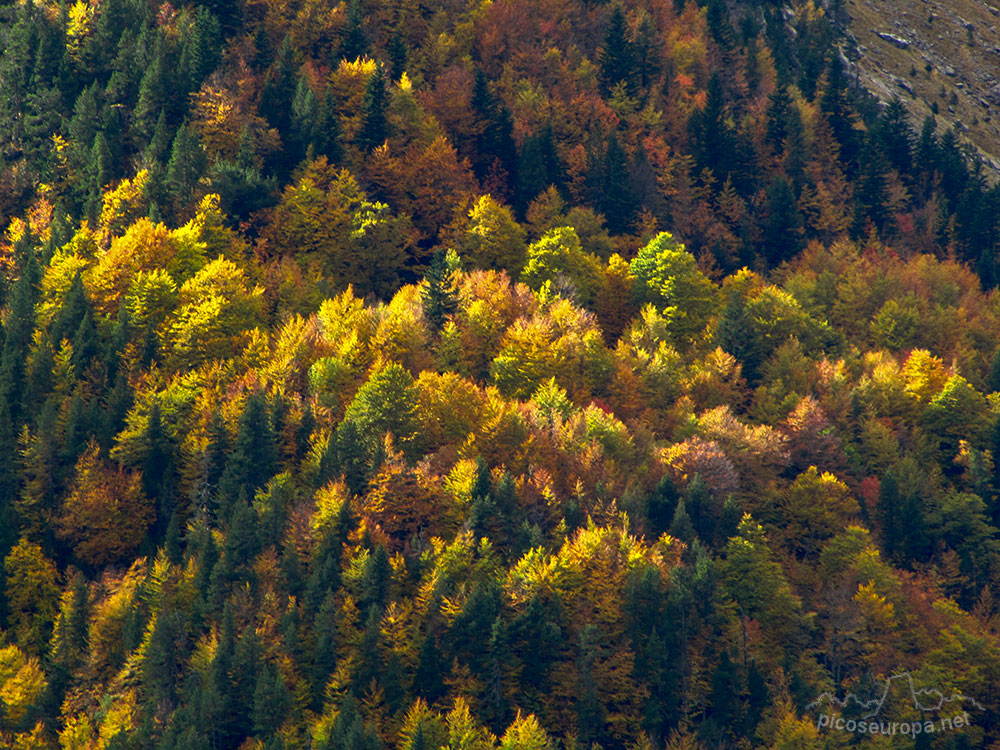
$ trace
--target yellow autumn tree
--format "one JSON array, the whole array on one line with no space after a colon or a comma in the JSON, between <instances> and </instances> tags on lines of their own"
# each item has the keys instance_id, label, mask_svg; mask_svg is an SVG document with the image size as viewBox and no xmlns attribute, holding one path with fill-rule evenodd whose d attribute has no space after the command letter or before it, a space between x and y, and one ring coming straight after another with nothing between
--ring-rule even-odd
<instances>
[{"instance_id":1,"label":"yellow autumn tree","mask_svg":"<svg viewBox=\"0 0 1000 750\"><path fill-rule=\"evenodd\" d=\"M9 610L8 623L18 645L23 649L36 653L47 643L52 624L58 612L60 575L53 562L45 556L40 546L32 543L24 537L8 554L4 560L4 570L6 578L6 597Z\"/></svg>"}]
</instances>

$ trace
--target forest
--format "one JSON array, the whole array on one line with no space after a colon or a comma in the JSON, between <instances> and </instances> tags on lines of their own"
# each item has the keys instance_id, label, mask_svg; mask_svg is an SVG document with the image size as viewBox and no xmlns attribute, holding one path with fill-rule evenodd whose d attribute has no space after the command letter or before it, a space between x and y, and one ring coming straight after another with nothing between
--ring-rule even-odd
<instances>
[{"instance_id":1,"label":"forest","mask_svg":"<svg viewBox=\"0 0 1000 750\"><path fill-rule=\"evenodd\" d=\"M845 5L839 0L196 0L19 0L0 4L0 747L28 750L785 750L1000 748L1000 187L954 126L935 116L913 124L901 99L880 103L856 88L838 47ZM895 674L967 708L970 724L958 731L872 736L829 731L814 708L821 696L872 695ZM881 720L909 721L903 703L884 706Z\"/></svg>"}]
</instances>

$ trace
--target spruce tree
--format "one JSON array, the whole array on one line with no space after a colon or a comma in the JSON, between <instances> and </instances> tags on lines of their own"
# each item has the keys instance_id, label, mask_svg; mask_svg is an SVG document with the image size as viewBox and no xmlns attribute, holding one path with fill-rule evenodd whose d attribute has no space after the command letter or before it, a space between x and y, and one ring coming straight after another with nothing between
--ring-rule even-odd
<instances>
[{"instance_id":1,"label":"spruce tree","mask_svg":"<svg viewBox=\"0 0 1000 750\"><path fill-rule=\"evenodd\" d=\"M282 136L287 136L291 125L292 105L296 87L296 69L294 53L290 39L287 35L283 40L274 62L270 67L266 75L261 89L259 110L261 115L265 117L270 125L279 131Z\"/></svg>"},{"instance_id":2,"label":"spruce tree","mask_svg":"<svg viewBox=\"0 0 1000 750\"><path fill-rule=\"evenodd\" d=\"M38 272L33 249L29 249L22 270L21 276L14 286L10 307L5 323L5 334L0 365L0 383L6 390L2 395L8 402L12 420L16 424L22 416L25 388L26 364L35 325L35 312L34 303L36 295L34 278Z\"/></svg>"},{"instance_id":3,"label":"spruce tree","mask_svg":"<svg viewBox=\"0 0 1000 750\"><path fill-rule=\"evenodd\" d=\"M259 391L250 395L241 416L235 444L219 483L220 490L223 494L224 507L237 499L241 491L249 499L273 476L277 469L278 455L274 432L271 423L265 395Z\"/></svg>"},{"instance_id":4,"label":"spruce tree","mask_svg":"<svg viewBox=\"0 0 1000 750\"><path fill-rule=\"evenodd\" d=\"M730 295L715 332L715 343L737 359L741 364L743 376L751 387L755 386L760 376L760 370L765 352L759 331L753 321L742 294L735 290Z\"/></svg>"},{"instance_id":5,"label":"spruce tree","mask_svg":"<svg viewBox=\"0 0 1000 750\"><path fill-rule=\"evenodd\" d=\"M356 139L358 147L365 152L369 152L382 145L389 136L389 124L387 119L388 99L387 83L384 70L381 63L377 63L375 70L367 82L361 112L361 126Z\"/></svg>"},{"instance_id":6,"label":"spruce tree","mask_svg":"<svg viewBox=\"0 0 1000 750\"><path fill-rule=\"evenodd\" d=\"M634 93L636 86L635 50L629 38L625 14L620 4L616 4L612 10L603 45L598 57L602 95L608 96L617 84L624 83L629 94Z\"/></svg>"},{"instance_id":7,"label":"spruce tree","mask_svg":"<svg viewBox=\"0 0 1000 750\"><path fill-rule=\"evenodd\" d=\"M365 22L360 0L350 0L348 5L346 21L341 34L341 40L338 52L338 58L353 61L367 55L369 51L369 42L364 28Z\"/></svg>"},{"instance_id":8,"label":"spruce tree","mask_svg":"<svg viewBox=\"0 0 1000 750\"><path fill-rule=\"evenodd\" d=\"M606 140L603 154L594 156L594 163L588 175L591 189L591 201L605 217L608 230L613 234L621 234L628 229L635 217L637 210L637 201L632 186L628 158L624 149L615 134L611 133Z\"/></svg>"},{"instance_id":9,"label":"spruce tree","mask_svg":"<svg viewBox=\"0 0 1000 750\"><path fill-rule=\"evenodd\" d=\"M786 178L779 175L772 178L766 192L765 220L763 230L763 255L769 266L773 268L794 257L803 246L803 223L792 186Z\"/></svg>"},{"instance_id":10,"label":"spruce tree","mask_svg":"<svg viewBox=\"0 0 1000 750\"><path fill-rule=\"evenodd\" d=\"M329 163L336 163L340 161L343 155L343 147L341 141L342 134L335 104L335 100L330 88L328 87L320 104L316 129L313 137L315 156L326 156Z\"/></svg>"},{"instance_id":11,"label":"spruce tree","mask_svg":"<svg viewBox=\"0 0 1000 750\"><path fill-rule=\"evenodd\" d=\"M166 185L176 211L180 211L190 202L194 189L205 170L206 162L205 152L196 133L184 123L178 130L173 142L166 174Z\"/></svg>"},{"instance_id":12,"label":"spruce tree","mask_svg":"<svg viewBox=\"0 0 1000 750\"><path fill-rule=\"evenodd\" d=\"M424 315L430 326L432 332L439 333L447 320L458 308L458 297L454 279L451 270L448 265L446 253L443 249L437 249L434 254L424 278L425 284L421 290L421 298Z\"/></svg>"},{"instance_id":13,"label":"spruce tree","mask_svg":"<svg viewBox=\"0 0 1000 750\"><path fill-rule=\"evenodd\" d=\"M90 307L84 288L81 275L79 271L74 277L70 287L52 321L50 328L50 338L57 347L63 339L72 339L78 329Z\"/></svg>"}]
</instances>

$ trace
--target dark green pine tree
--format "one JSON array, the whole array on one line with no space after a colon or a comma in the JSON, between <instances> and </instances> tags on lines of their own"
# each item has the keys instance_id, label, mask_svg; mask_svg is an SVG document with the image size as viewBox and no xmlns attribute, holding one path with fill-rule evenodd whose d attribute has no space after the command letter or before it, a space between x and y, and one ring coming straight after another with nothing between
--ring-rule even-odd
<instances>
[{"instance_id":1,"label":"dark green pine tree","mask_svg":"<svg viewBox=\"0 0 1000 750\"><path fill-rule=\"evenodd\" d=\"M689 544L696 538L695 530L690 518L687 513L684 501L681 499L677 506L669 532L671 536Z\"/></svg>"},{"instance_id":2,"label":"dark green pine tree","mask_svg":"<svg viewBox=\"0 0 1000 750\"><path fill-rule=\"evenodd\" d=\"M599 695L599 690L594 672L594 665L600 653L601 632L597 626L590 624L585 626L581 632L579 654L577 661L577 681L579 688L576 699L576 710L579 732L579 740L584 747L592 748L596 745L604 746L606 711Z\"/></svg>"},{"instance_id":3,"label":"dark green pine tree","mask_svg":"<svg viewBox=\"0 0 1000 750\"><path fill-rule=\"evenodd\" d=\"M935 166L941 177L941 188L952 206L968 186L970 175L962 148L961 140L954 127L947 130L941 137L937 149Z\"/></svg>"},{"instance_id":4,"label":"dark green pine tree","mask_svg":"<svg viewBox=\"0 0 1000 750\"><path fill-rule=\"evenodd\" d=\"M782 176L778 175L772 178L766 192L765 219L763 229L763 245L762 253L769 266L773 268L794 257L803 246L803 221L799 212L795 194L789 181Z\"/></svg>"},{"instance_id":5,"label":"dark green pine tree","mask_svg":"<svg viewBox=\"0 0 1000 750\"><path fill-rule=\"evenodd\" d=\"M170 159L172 143L170 130L167 124L165 111L161 109L156 119L156 123L153 129L151 137L144 152L145 156L150 163L165 165Z\"/></svg>"},{"instance_id":6,"label":"dark green pine tree","mask_svg":"<svg viewBox=\"0 0 1000 750\"><path fill-rule=\"evenodd\" d=\"M551 125L549 124L524 139L518 160L517 173L517 188L515 194L516 205L522 214L532 200L551 185L558 187L563 185L563 170L556 148Z\"/></svg>"},{"instance_id":7,"label":"dark green pine tree","mask_svg":"<svg viewBox=\"0 0 1000 750\"><path fill-rule=\"evenodd\" d=\"M860 174L854 194L855 201L852 233L856 238L865 236L867 228L872 227L884 236L885 232L890 230L891 215L888 204L888 166L879 144L868 138L864 145Z\"/></svg>"},{"instance_id":8,"label":"dark green pine tree","mask_svg":"<svg viewBox=\"0 0 1000 750\"><path fill-rule=\"evenodd\" d=\"M494 732L500 733L509 723L509 702L505 695L504 676L512 657L510 647L508 630L502 617L498 616L493 623L488 648L487 670L484 675L486 684L485 698L486 722Z\"/></svg>"},{"instance_id":9,"label":"dark green pine tree","mask_svg":"<svg viewBox=\"0 0 1000 750\"><path fill-rule=\"evenodd\" d=\"M231 449L229 435L219 408L217 404L212 413L208 429L208 443L205 453L205 487L200 491L204 493L203 502L207 503L207 499L218 487L228 461Z\"/></svg>"},{"instance_id":10,"label":"dark green pine tree","mask_svg":"<svg viewBox=\"0 0 1000 750\"><path fill-rule=\"evenodd\" d=\"M454 278L451 270L448 265L445 251L439 248L433 255L431 262L424 277L425 284L421 289L421 299L424 316L432 330L435 334L440 332L450 316L455 313L458 308L458 296Z\"/></svg>"},{"instance_id":11,"label":"dark green pine tree","mask_svg":"<svg viewBox=\"0 0 1000 750\"><path fill-rule=\"evenodd\" d=\"M78 329L90 307L84 288L81 274L77 273L74 277L73 281L52 321L50 328L50 338L58 346L63 339L72 339Z\"/></svg>"},{"instance_id":12,"label":"dark green pine tree","mask_svg":"<svg viewBox=\"0 0 1000 750\"><path fill-rule=\"evenodd\" d=\"M78 167L82 167L89 161L91 148L100 126L100 114L98 104L97 87L96 83L82 90L77 98L74 107L73 115L68 124L67 128L70 142Z\"/></svg>"},{"instance_id":13,"label":"dark green pine tree","mask_svg":"<svg viewBox=\"0 0 1000 750\"><path fill-rule=\"evenodd\" d=\"M265 395L259 391L249 396L240 420L234 447L219 483L220 492L224 495L223 508L237 500L242 491L247 498L253 498L255 493L276 473L278 462L278 451Z\"/></svg>"},{"instance_id":14,"label":"dark green pine tree","mask_svg":"<svg viewBox=\"0 0 1000 750\"><path fill-rule=\"evenodd\" d=\"M389 597L389 586L391 581L392 569L389 557L384 545L379 544L366 561L360 581L360 585L362 594L358 603L360 607L382 609L387 605Z\"/></svg>"},{"instance_id":15,"label":"dark green pine tree","mask_svg":"<svg viewBox=\"0 0 1000 750\"><path fill-rule=\"evenodd\" d=\"M82 319L72 339L73 353L71 361L78 377L82 375L92 362L100 356L101 350L97 329L89 307L85 311Z\"/></svg>"},{"instance_id":16,"label":"dark green pine tree","mask_svg":"<svg viewBox=\"0 0 1000 750\"><path fill-rule=\"evenodd\" d=\"M792 114L792 101L786 86L780 86L769 97L769 101L766 113L766 128L767 140L776 153L780 153L789 132L788 124Z\"/></svg>"},{"instance_id":17,"label":"dark green pine tree","mask_svg":"<svg viewBox=\"0 0 1000 750\"><path fill-rule=\"evenodd\" d=\"M363 493L367 485L371 463L368 450L362 440L362 434L354 420L346 420L341 423L330 437L322 456L317 479L320 484L341 476L353 494L358 495Z\"/></svg>"},{"instance_id":18,"label":"dark green pine tree","mask_svg":"<svg viewBox=\"0 0 1000 750\"><path fill-rule=\"evenodd\" d=\"M669 475L665 474L649 497L646 504L646 517L649 525L648 534L651 538L656 538L668 531L673 520L678 503L678 494L675 484Z\"/></svg>"},{"instance_id":19,"label":"dark green pine tree","mask_svg":"<svg viewBox=\"0 0 1000 750\"><path fill-rule=\"evenodd\" d=\"M43 335L36 348L29 366L26 379L25 405L29 413L37 413L44 401L51 391L53 386L54 360L53 352L49 337Z\"/></svg>"},{"instance_id":20,"label":"dark green pine tree","mask_svg":"<svg viewBox=\"0 0 1000 750\"><path fill-rule=\"evenodd\" d=\"M684 495L685 508L700 540L707 545L713 544L715 537L715 531L716 519L712 512L712 501L709 489L697 473L689 484Z\"/></svg>"},{"instance_id":21,"label":"dark green pine tree","mask_svg":"<svg viewBox=\"0 0 1000 750\"><path fill-rule=\"evenodd\" d=\"M105 406L97 424L98 434L102 447L109 451L115 437L124 427L126 417L134 402L134 392L125 373L119 372L114 377L112 388L106 397Z\"/></svg>"},{"instance_id":22,"label":"dark green pine tree","mask_svg":"<svg viewBox=\"0 0 1000 750\"><path fill-rule=\"evenodd\" d=\"M292 105L296 88L296 73L295 56L290 38L286 36L282 42L274 61L268 70L261 90L259 112L284 137L289 133L292 115Z\"/></svg>"},{"instance_id":23,"label":"dark green pine tree","mask_svg":"<svg viewBox=\"0 0 1000 750\"><path fill-rule=\"evenodd\" d=\"M291 707L291 698L281 673L273 664L267 663L258 675L253 696L253 730L258 737L268 738L274 735L283 723Z\"/></svg>"},{"instance_id":24,"label":"dark green pine tree","mask_svg":"<svg viewBox=\"0 0 1000 750\"><path fill-rule=\"evenodd\" d=\"M173 565L178 566L182 564L183 560L183 533L181 513L179 508L175 507L170 517L164 537L164 550L168 560Z\"/></svg>"},{"instance_id":25,"label":"dark green pine tree","mask_svg":"<svg viewBox=\"0 0 1000 750\"><path fill-rule=\"evenodd\" d=\"M739 709L739 697L740 683L736 668L731 659L727 650L723 650L712 676L712 689L710 709L708 713L708 723L713 727L709 730L717 740L721 741L730 730Z\"/></svg>"},{"instance_id":26,"label":"dark green pine tree","mask_svg":"<svg viewBox=\"0 0 1000 750\"><path fill-rule=\"evenodd\" d=\"M29 248L22 269L21 276L14 285L9 311L5 323L5 334L0 365L0 384L6 389L3 394L9 406L12 422L16 425L22 417L26 380L26 365L35 325L35 313L34 304L36 296L35 279L38 273L34 250Z\"/></svg>"},{"instance_id":27,"label":"dark green pine tree","mask_svg":"<svg viewBox=\"0 0 1000 750\"><path fill-rule=\"evenodd\" d=\"M206 77L214 71L221 59L222 43L222 34L219 20L205 5L199 5L196 10L194 20L183 40L179 66L179 80L183 82L186 92L196 92Z\"/></svg>"},{"instance_id":28,"label":"dark green pine tree","mask_svg":"<svg viewBox=\"0 0 1000 750\"><path fill-rule=\"evenodd\" d=\"M399 79L406 70L409 56L409 50L404 36L399 29L396 29L390 37L387 47L387 53L393 79Z\"/></svg>"},{"instance_id":29,"label":"dark green pine tree","mask_svg":"<svg viewBox=\"0 0 1000 750\"><path fill-rule=\"evenodd\" d=\"M170 109L169 97L173 89L170 72L166 39L157 33L155 44L150 61L140 82L138 99L132 115L132 131L146 141L152 137L161 112Z\"/></svg>"},{"instance_id":30,"label":"dark green pine tree","mask_svg":"<svg viewBox=\"0 0 1000 750\"><path fill-rule=\"evenodd\" d=\"M390 135L389 123L387 119L388 95L386 76L382 64L378 63L373 74L367 83L361 113L361 125L356 141L359 148L365 152L370 152L384 143Z\"/></svg>"},{"instance_id":31,"label":"dark green pine tree","mask_svg":"<svg viewBox=\"0 0 1000 750\"><path fill-rule=\"evenodd\" d=\"M300 76L296 88L292 104L292 116L291 129L288 147L290 158L297 164L305 158L311 145L315 151L319 125L319 102L308 82L304 76Z\"/></svg>"},{"instance_id":32,"label":"dark green pine tree","mask_svg":"<svg viewBox=\"0 0 1000 750\"><path fill-rule=\"evenodd\" d=\"M754 323L742 294L735 290L730 294L715 332L715 343L734 357L740 362L743 376L751 387L757 386L760 376L760 369L765 355L764 346L758 328Z\"/></svg>"},{"instance_id":33,"label":"dark green pine tree","mask_svg":"<svg viewBox=\"0 0 1000 750\"><path fill-rule=\"evenodd\" d=\"M3 53L0 57L0 79L3 83L3 94L0 98L0 136L4 143L20 147L23 135L23 115L30 90L30 85L37 49L40 14L33 1L29 0L5 16L5 23L11 25L0 38L5 43Z\"/></svg>"},{"instance_id":34,"label":"dark green pine tree","mask_svg":"<svg viewBox=\"0 0 1000 750\"><path fill-rule=\"evenodd\" d=\"M350 61L366 56L369 52L369 44L367 35L365 31L365 20L360 0L351 0L348 5L346 21L341 33L341 39L338 51L338 58Z\"/></svg>"},{"instance_id":35,"label":"dark green pine tree","mask_svg":"<svg viewBox=\"0 0 1000 750\"><path fill-rule=\"evenodd\" d=\"M910 126L906 107L898 97L894 97L880 115L875 127L875 137L889 166L904 176L910 174L913 168L913 153L915 136Z\"/></svg>"},{"instance_id":36,"label":"dark green pine tree","mask_svg":"<svg viewBox=\"0 0 1000 750\"><path fill-rule=\"evenodd\" d=\"M196 133L184 123L178 130L173 142L166 174L166 185L169 197L178 216L190 202L195 188L206 167L206 156L201 143Z\"/></svg>"},{"instance_id":37,"label":"dark green pine tree","mask_svg":"<svg viewBox=\"0 0 1000 750\"><path fill-rule=\"evenodd\" d=\"M174 446L163 424L161 407L158 399L154 399L149 414L146 428L143 435L144 451L145 455L142 465L142 486L147 497L157 500L157 515L156 526L162 534L172 514L170 491Z\"/></svg>"},{"instance_id":38,"label":"dark green pine tree","mask_svg":"<svg viewBox=\"0 0 1000 750\"><path fill-rule=\"evenodd\" d=\"M934 186L934 172L938 159L939 144L936 134L936 122L933 115L929 115L923 120L921 128L914 150L915 167L921 176L920 184L923 196L928 198Z\"/></svg>"},{"instance_id":39,"label":"dark green pine tree","mask_svg":"<svg viewBox=\"0 0 1000 750\"><path fill-rule=\"evenodd\" d=\"M326 597L318 611L313 622L313 640L314 646L312 662L313 704L321 706L325 696L325 688L337 665L337 605L335 596L331 591Z\"/></svg>"},{"instance_id":40,"label":"dark green pine tree","mask_svg":"<svg viewBox=\"0 0 1000 750\"><path fill-rule=\"evenodd\" d=\"M594 163L588 175L591 191L591 202L605 217L608 230L613 234L620 234L628 230L637 213L637 200L631 182L631 174L627 155L616 135L612 132L606 139L603 154L594 157Z\"/></svg>"},{"instance_id":41,"label":"dark green pine tree","mask_svg":"<svg viewBox=\"0 0 1000 750\"><path fill-rule=\"evenodd\" d=\"M103 131L99 131L94 137L86 171L90 188L84 203L84 212L91 221L96 223L101 211L103 189L112 180L112 159L107 140Z\"/></svg>"},{"instance_id":42,"label":"dark green pine tree","mask_svg":"<svg viewBox=\"0 0 1000 750\"><path fill-rule=\"evenodd\" d=\"M840 148L840 157L849 176L856 174L861 147L861 133L855 126L855 117L843 64L839 54L835 52L831 57L827 70L826 87L821 98L820 106L830 125L834 136Z\"/></svg>"},{"instance_id":43,"label":"dark green pine tree","mask_svg":"<svg viewBox=\"0 0 1000 750\"><path fill-rule=\"evenodd\" d=\"M17 462L17 444L8 404L5 399L0 398L0 456L8 457L0 463L0 559L4 558L17 541L19 525L14 506L20 478ZM3 566L0 564L0 627L7 624L6 581Z\"/></svg>"},{"instance_id":44,"label":"dark green pine tree","mask_svg":"<svg viewBox=\"0 0 1000 750\"><path fill-rule=\"evenodd\" d=\"M318 119L313 141L315 156L326 156L329 163L338 163L343 157L342 135L339 119L336 109L335 99L328 86L319 108Z\"/></svg>"},{"instance_id":45,"label":"dark green pine tree","mask_svg":"<svg viewBox=\"0 0 1000 750\"><path fill-rule=\"evenodd\" d=\"M478 179L485 184L495 185L499 183L504 187L512 189L517 181L518 156L515 142L513 138L513 122L509 111L502 100L491 92L486 75L477 68L471 104L479 125L476 137L476 151L473 161L473 169ZM508 198L508 194L501 194L501 198Z\"/></svg>"},{"instance_id":46,"label":"dark green pine tree","mask_svg":"<svg viewBox=\"0 0 1000 750\"><path fill-rule=\"evenodd\" d=\"M1000 460L995 459L994 464L992 480L992 494L990 506L991 508L991 522L994 527L1000 528ZM995 421L991 431L990 440L990 446L993 456L1000 457L1000 419Z\"/></svg>"},{"instance_id":47,"label":"dark green pine tree","mask_svg":"<svg viewBox=\"0 0 1000 750\"><path fill-rule=\"evenodd\" d=\"M135 33L130 29L126 29L119 41L116 55L111 67L112 71L105 90L105 98L108 103L122 105L130 109L134 108L143 71L139 50Z\"/></svg>"},{"instance_id":48,"label":"dark green pine tree","mask_svg":"<svg viewBox=\"0 0 1000 750\"><path fill-rule=\"evenodd\" d=\"M326 743L321 746L321 750L382 750L383 744L377 732L366 724L358 712L355 700L352 696L348 695L341 704L335 720Z\"/></svg>"},{"instance_id":49,"label":"dark green pine tree","mask_svg":"<svg viewBox=\"0 0 1000 750\"><path fill-rule=\"evenodd\" d=\"M184 649L184 617L182 612L167 607L158 611L142 666L143 695L151 712L162 717L168 716L176 705L178 691L182 677Z\"/></svg>"},{"instance_id":50,"label":"dark green pine tree","mask_svg":"<svg viewBox=\"0 0 1000 750\"><path fill-rule=\"evenodd\" d=\"M70 479L76 461L86 447L90 432L84 401L78 389L72 396L63 431L61 449L59 453L61 467L60 480Z\"/></svg>"},{"instance_id":51,"label":"dark green pine tree","mask_svg":"<svg viewBox=\"0 0 1000 750\"><path fill-rule=\"evenodd\" d=\"M435 633L431 631L424 637L419 651L418 662L414 678L414 691L430 704L434 703L444 694L445 688L443 680L442 656L438 646Z\"/></svg>"},{"instance_id":52,"label":"dark green pine tree","mask_svg":"<svg viewBox=\"0 0 1000 750\"><path fill-rule=\"evenodd\" d=\"M620 4L616 4L612 10L602 49L598 54L599 76L602 94L607 97L617 84L624 83L629 94L635 93L637 85L635 51L629 37L627 24L624 12Z\"/></svg>"}]
</instances>

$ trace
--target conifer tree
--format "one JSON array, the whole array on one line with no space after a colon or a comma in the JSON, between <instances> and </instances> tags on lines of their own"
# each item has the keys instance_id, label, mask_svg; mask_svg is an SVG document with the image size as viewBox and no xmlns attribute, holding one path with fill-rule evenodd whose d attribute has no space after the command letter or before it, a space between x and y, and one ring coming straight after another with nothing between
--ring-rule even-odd
<instances>
[{"instance_id":1,"label":"conifer tree","mask_svg":"<svg viewBox=\"0 0 1000 750\"><path fill-rule=\"evenodd\" d=\"M635 50L629 37L625 14L620 4L616 4L612 10L602 49L599 54L598 60L602 93L607 97L618 83L624 83L629 94L634 93L636 86Z\"/></svg>"},{"instance_id":2,"label":"conifer tree","mask_svg":"<svg viewBox=\"0 0 1000 750\"><path fill-rule=\"evenodd\" d=\"M440 332L449 316L453 314L458 308L458 297L451 269L449 268L445 251L438 249L434 254L424 278L425 285L422 287L421 294L424 315L430 325L432 331L436 333Z\"/></svg>"},{"instance_id":3,"label":"conifer tree","mask_svg":"<svg viewBox=\"0 0 1000 750\"><path fill-rule=\"evenodd\" d=\"M763 254L770 266L774 267L795 257L802 246L802 219L799 213L794 192L787 179L781 176L774 176L767 188L763 237L764 243Z\"/></svg>"},{"instance_id":4,"label":"conifer tree","mask_svg":"<svg viewBox=\"0 0 1000 750\"><path fill-rule=\"evenodd\" d=\"M356 141L359 148L365 152L369 152L382 145L389 136L390 132L387 118L388 100L387 84L384 70L381 63L377 63L374 72L367 82L361 112L361 125Z\"/></svg>"},{"instance_id":5,"label":"conifer tree","mask_svg":"<svg viewBox=\"0 0 1000 750\"><path fill-rule=\"evenodd\" d=\"M79 327L89 307L89 303L85 293L81 274L77 273L74 277L70 287L52 322L50 329L51 340L57 345L64 339L72 339Z\"/></svg>"},{"instance_id":6,"label":"conifer tree","mask_svg":"<svg viewBox=\"0 0 1000 750\"><path fill-rule=\"evenodd\" d=\"M899 525L902 500L894 472L890 469L883 478L879 486L878 501L878 517L881 525L883 545L883 549L886 556L891 558L899 550Z\"/></svg>"},{"instance_id":7,"label":"conifer tree","mask_svg":"<svg viewBox=\"0 0 1000 750\"><path fill-rule=\"evenodd\" d=\"M277 470L278 453L265 395L255 391L247 400L240 422L233 450L227 461L225 470L219 481L220 491L224 496L224 508L239 497L241 492L248 498L252 498L255 492L264 485Z\"/></svg>"},{"instance_id":8,"label":"conifer tree","mask_svg":"<svg viewBox=\"0 0 1000 750\"><path fill-rule=\"evenodd\" d=\"M755 386L759 379L765 353L759 332L747 308L745 298L737 291L733 291L730 295L715 332L715 343L725 351L737 358L741 365L743 375L751 386Z\"/></svg>"},{"instance_id":9,"label":"conifer tree","mask_svg":"<svg viewBox=\"0 0 1000 750\"><path fill-rule=\"evenodd\" d=\"M33 249L29 251L22 269L21 276L14 286L10 308L5 323L5 334L0 362L0 383L5 389L3 396L7 399L12 421L16 424L21 417L23 406L22 398L25 388L26 364L35 325L35 316L34 303L36 295L34 282L37 266Z\"/></svg>"},{"instance_id":10,"label":"conifer tree","mask_svg":"<svg viewBox=\"0 0 1000 750\"><path fill-rule=\"evenodd\" d=\"M338 51L338 58L353 61L368 54L369 50L369 42L364 28L365 22L360 0L350 0L347 10L346 22L341 33L341 41Z\"/></svg>"},{"instance_id":11,"label":"conifer tree","mask_svg":"<svg viewBox=\"0 0 1000 750\"><path fill-rule=\"evenodd\" d=\"M266 75L261 89L259 110L271 126L277 129L281 135L286 135L290 130L292 111L292 104L296 87L296 70L294 52L290 39L287 35L283 40L274 62L270 67Z\"/></svg>"},{"instance_id":12,"label":"conifer tree","mask_svg":"<svg viewBox=\"0 0 1000 750\"><path fill-rule=\"evenodd\" d=\"M176 210L180 211L190 202L194 189L205 170L206 160L204 150L196 133L185 124L179 128L172 144L166 175L166 184Z\"/></svg>"}]
</instances>

